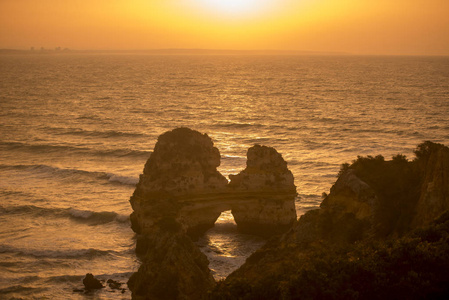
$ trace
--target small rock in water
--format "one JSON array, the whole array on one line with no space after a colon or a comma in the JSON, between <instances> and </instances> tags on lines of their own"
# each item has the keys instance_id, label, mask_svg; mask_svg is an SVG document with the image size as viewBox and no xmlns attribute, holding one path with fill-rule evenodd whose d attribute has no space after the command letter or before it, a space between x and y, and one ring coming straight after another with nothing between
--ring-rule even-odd
<instances>
[{"instance_id":1,"label":"small rock in water","mask_svg":"<svg viewBox=\"0 0 449 300\"><path fill-rule=\"evenodd\" d=\"M120 289L120 288L122 284L122 283L115 281L111 279L108 279L107 283L108 283L110 288L113 289Z\"/></svg>"},{"instance_id":2,"label":"small rock in water","mask_svg":"<svg viewBox=\"0 0 449 300\"><path fill-rule=\"evenodd\" d=\"M91 273L87 273L84 279L83 278L83 283L85 287L86 290L96 289L100 289L104 287L98 279L94 278L94 277Z\"/></svg>"}]
</instances>

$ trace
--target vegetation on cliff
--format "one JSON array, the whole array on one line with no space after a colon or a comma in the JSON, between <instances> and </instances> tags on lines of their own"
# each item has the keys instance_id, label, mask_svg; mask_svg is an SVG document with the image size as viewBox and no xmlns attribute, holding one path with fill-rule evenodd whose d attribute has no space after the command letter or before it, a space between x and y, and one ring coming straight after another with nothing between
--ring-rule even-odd
<instances>
[{"instance_id":1,"label":"vegetation on cliff","mask_svg":"<svg viewBox=\"0 0 449 300\"><path fill-rule=\"evenodd\" d=\"M260 280L251 280L241 276L232 276L227 280L219 283L211 295L211 299L366 299L447 299L449 295L449 242L449 212L424 229L416 230L396 240L380 241L371 241L343 246L330 248L324 243L316 243L300 254L296 251L287 250L279 257L281 265L275 273L272 268L260 275Z\"/></svg>"}]
</instances>

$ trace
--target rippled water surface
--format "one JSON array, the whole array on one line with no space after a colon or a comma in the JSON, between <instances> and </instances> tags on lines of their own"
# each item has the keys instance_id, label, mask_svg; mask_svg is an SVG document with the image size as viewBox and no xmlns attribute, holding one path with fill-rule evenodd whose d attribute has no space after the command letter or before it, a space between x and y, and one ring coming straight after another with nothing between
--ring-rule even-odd
<instances>
[{"instance_id":1,"label":"rippled water surface","mask_svg":"<svg viewBox=\"0 0 449 300\"><path fill-rule=\"evenodd\" d=\"M146 160L150 156L158 135L179 126L185 126L207 133L222 153L220 170L225 176L239 172L245 165L247 148L257 143L274 147L283 155L294 175L299 195L297 199L298 215L318 206L323 192L328 192L342 163L351 161L359 155L383 155L387 158L399 152L412 158L415 145L425 140L449 144L449 58L434 57L274 56L179 56L66 54L62 55L0 55L0 298L45 296L51 298L75 299L84 297L72 289L82 287L81 279L88 271L105 280L111 278L125 283L140 261L134 256L135 238L129 226L129 199ZM229 212L224 212L219 221L197 244L209 258L216 278L223 278L264 242L261 238L239 234ZM129 298L131 294L103 290L95 296L106 299Z\"/></svg>"}]
</instances>

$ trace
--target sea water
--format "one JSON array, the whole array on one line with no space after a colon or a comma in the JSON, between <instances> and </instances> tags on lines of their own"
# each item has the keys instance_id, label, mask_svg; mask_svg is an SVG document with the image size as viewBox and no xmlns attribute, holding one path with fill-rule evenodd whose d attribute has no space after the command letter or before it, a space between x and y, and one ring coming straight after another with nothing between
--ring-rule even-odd
<instances>
[{"instance_id":1,"label":"sea water","mask_svg":"<svg viewBox=\"0 0 449 300\"><path fill-rule=\"evenodd\" d=\"M387 159L399 153L411 158L417 144L426 140L449 144L449 57L283 56L180 56L75 54L45 55L0 55L0 299L19 298L80 299L91 297L106 299L130 299L130 293L105 289L88 296L72 291L82 287L82 279L88 271L103 280L112 279L125 283L140 264L135 255L135 236L130 228L129 215L132 211L129 202L139 176L160 134L183 125L210 135L222 156L219 170L226 176L237 173L245 167L247 149L257 143L273 147L282 154L294 176L298 192L296 203L298 216L320 205L322 192L328 192L342 163L350 162L360 155L384 155ZM238 233L230 212L224 212L214 228L207 232L197 243L210 260L210 268L217 279L224 278L265 242L262 238Z\"/></svg>"}]
</instances>

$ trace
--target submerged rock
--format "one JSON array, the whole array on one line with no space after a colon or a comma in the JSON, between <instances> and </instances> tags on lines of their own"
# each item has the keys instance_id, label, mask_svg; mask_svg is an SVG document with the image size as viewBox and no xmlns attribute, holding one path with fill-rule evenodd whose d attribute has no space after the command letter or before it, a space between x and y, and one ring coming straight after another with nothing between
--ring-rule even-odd
<instances>
[{"instance_id":1,"label":"submerged rock","mask_svg":"<svg viewBox=\"0 0 449 300\"><path fill-rule=\"evenodd\" d=\"M122 283L119 282L111 279L108 279L107 282L110 288L113 289L120 289L122 284Z\"/></svg>"}]
</instances>

